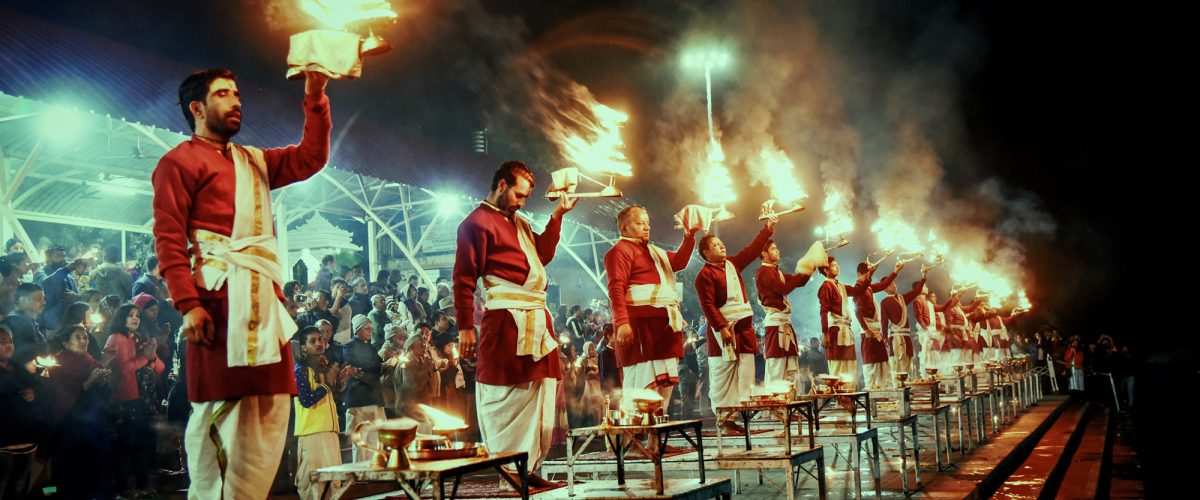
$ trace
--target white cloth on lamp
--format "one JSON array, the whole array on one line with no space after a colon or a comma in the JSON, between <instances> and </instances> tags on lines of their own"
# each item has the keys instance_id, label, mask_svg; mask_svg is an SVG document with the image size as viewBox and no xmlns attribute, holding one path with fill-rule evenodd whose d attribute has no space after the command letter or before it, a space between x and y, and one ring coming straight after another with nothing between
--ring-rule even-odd
<instances>
[{"instance_id":1,"label":"white cloth on lamp","mask_svg":"<svg viewBox=\"0 0 1200 500\"><path fill-rule=\"evenodd\" d=\"M674 216L677 228L683 228L687 230L701 229L707 232L710 229L711 223L732 218L732 214L727 211L723 208L715 208L692 204L686 206Z\"/></svg>"},{"instance_id":2,"label":"white cloth on lamp","mask_svg":"<svg viewBox=\"0 0 1200 500\"><path fill-rule=\"evenodd\" d=\"M304 72L309 71L322 73L334 79L356 79L360 77L362 68L361 47L361 37L357 34L334 30L309 30L291 36L287 59L288 69L286 75L287 79L301 79Z\"/></svg>"},{"instance_id":3,"label":"white cloth on lamp","mask_svg":"<svg viewBox=\"0 0 1200 500\"><path fill-rule=\"evenodd\" d=\"M579 183L579 169L570 167L561 169L551 172L551 183L547 190L548 193L574 193Z\"/></svg>"}]
</instances>

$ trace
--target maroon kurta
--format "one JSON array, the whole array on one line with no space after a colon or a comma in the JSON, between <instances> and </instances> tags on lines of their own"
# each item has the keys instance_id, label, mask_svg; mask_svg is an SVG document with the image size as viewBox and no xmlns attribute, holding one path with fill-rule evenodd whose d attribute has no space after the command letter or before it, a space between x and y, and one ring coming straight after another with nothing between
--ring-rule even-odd
<instances>
[{"instance_id":1,"label":"maroon kurta","mask_svg":"<svg viewBox=\"0 0 1200 500\"><path fill-rule=\"evenodd\" d=\"M913 315L916 322L923 330L936 330L940 332L940 324L937 320L936 313L933 306L924 295L919 295L913 303ZM942 347L942 342L931 338L929 342L929 348L933 351L940 351Z\"/></svg>"},{"instance_id":2,"label":"maroon kurta","mask_svg":"<svg viewBox=\"0 0 1200 500\"><path fill-rule=\"evenodd\" d=\"M502 213L486 205L481 205L467 215L458 228L456 256L452 277L457 329L465 329L475 327L473 313L477 280L490 274L519 285L524 283L529 273L528 260L518 241L516 224ZM557 348L534 363L532 356L516 356L517 327L511 313L506 310L487 310L479 327L477 381L491 385L518 385L545 378L561 379L561 363ZM551 218L542 234L533 234L539 260L545 265L553 259L560 234L561 219ZM545 311L547 328L553 333L553 321Z\"/></svg>"},{"instance_id":3,"label":"maroon kurta","mask_svg":"<svg viewBox=\"0 0 1200 500\"><path fill-rule=\"evenodd\" d=\"M856 288L868 286L870 282L857 283L853 286L848 286L827 278L821 285L818 291L818 296L820 307L820 320L823 334L828 345L826 355L827 360L836 361L852 361L857 359L857 354L853 345L842 346L837 343L840 327L831 325L828 321L830 312L844 318L848 318L846 307L842 300L842 295L838 288L845 287L847 300Z\"/></svg>"},{"instance_id":4,"label":"maroon kurta","mask_svg":"<svg viewBox=\"0 0 1200 500\"><path fill-rule=\"evenodd\" d=\"M984 313L976 311L968 317L972 323L979 326L979 331L976 337L976 352L982 352L983 347L998 347L999 332L993 335L986 330L992 328L992 320L999 314L993 311Z\"/></svg>"},{"instance_id":5,"label":"maroon kurta","mask_svg":"<svg viewBox=\"0 0 1200 500\"><path fill-rule=\"evenodd\" d=\"M922 279L915 284L912 290L908 293L885 297L881 302L881 324L884 331L889 353L893 350L892 331L893 324L899 328L909 328L909 323L900 324L906 318L904 313L907 305L915 300L920 295L926 279ZM914 356L914 348L911 336L904 337L906 353L908 357Z\"/></svg>"},{"instance_id":6,"label":"maroon kurta","mask_svg":"<svg viewBox=\"0 0 1200 500\"><path fill-rule=\"evenodd\" d=\"M701 308L709 325L706 331L709 356L722 356L721 348L718 342L720 331L727 323L720 310L726 303L728 293L724 263L718 265L706 263L698 273L695 284ZM759 257L769 241L773 233L772 229L764 227L750 244L735 255L726 257L738 272L738 284L741 288L744 297L749 300L740 272ZM753 325L753 316L749 316L737 322L733 327L737 345L736 352L753 354L757 353L757 340Z\"/></svg>"},{"instance_id":7,"label":"maroon kurta","mask_svg":"<svg viewBox=\"0 0 1200 500\"><path fill-rule=\"evenodd\" d=\"M947 304L946 314L947 318L948 328L947 338L951 349L957 348L975 350L976 348L976 340L968 329L970 325L968 321L968 314L974 311L978 306L978 301L964 307L956 299L951 299ZM962 327L961 332L953 327Z\"/></svg>"},{"instance_id":8,"label":"maroon kurta","mask_svg":"<svg viewBox=\"0 0 1200 500\"><path fill-rule=\"evenodd\" d=\"M1015 318L1015 316L1006 316L1002 317L998 316L994 320L998 322L992 327L999 330L1002 326L1006 331ZM999 343L999 347L1006 350L1011 349L1011 341L1012 333L1009 331L1009 339L1000 339ZM997 338L1000 336L997 333Z\"/></svg>"},{"instance_id":9,"label":"maroon kurta","mask_svg":"<svg viewBox=\"0 0 1200 500\"><path fill-rule=\"evenodd\" d=\"M232 233L235 206L236 178L234 163L215 147L195 138L178 145L161 158L152 176L156 247L161 272L177 309L185 313L195 307L204 307L215 323L215 339L209 347L193 343L187 350L188 391L192 402L214 401L255 395L296 394L291 349L281 348L282 361L273 364L249 367L227 367L227 292L224 287L214 292L199 288L193 283L191 261L188 246L195 230L203 229L227 236ZM306 98L303 104L305 122L302 139L298 146L263 150L270 188L275 189L307 179L322 169L328 158L331 123L328 98L323 96L319 99ZM282 302L282 293L276 285L276 293Z\"/></svg>"},{"instance_id":10,"label":"maroon kurta","mask_svg":"<svg viewBox=\"0 0 1200 500\"><path fill-rule=\"evenodd\" d=\"M874 293L884 290L895 280L897 275L894 271L881 281L860 288L856 286L854 294L848 288L848 297L854 301L855 307L855 314L863 333L861 341L862 345L863 363L867 364L888 362L888 350L885 342L886 338L878 340L868 334L867 319L873 320L878 318L874 297ZM868 275L868 281L872 278ZM884 332L880 332L881 337Z\"/></svg>"},{"instance_id":11,"label":"maroon kurta","mask_svg":"<svg viewBox=\"0 0 1200 500\"><path fill-rule=\"evenodd\" d=\"M661 282L654 260L647 245L621 239L605 254L604 261L608 282L608 294L612 311L614 328L628 323L633 329L635 342L628 346L617 345L616 354L619 367L631 366L650 360L674 359L683 358L683 337L681 332L672 331L669 326L668 310L647 305L639 306L628 305L627 292L631 285L657 284ZM695 242L694 233L687 233L676 252L666 251L672 272L678 272L687 267Z\"/></svg>"},{"instance_id":12,"label":"maroon kurta","mask_svg":"<svg viewBox=\"0 0 1200 500\"><path fill-rule=\"evenodd\" d=\"M795 289L806 284L812 275L782 273L778 266L764 264L758 270L755 277L756 286L760 302L763 306L783 310L787 308L786 297ZM764 354L765 358L779 358L798 355L798 345L799 339L792 343L786 351L779 347L779 326L766 326L764 338L765 345Z\"/></svg>"}]
</instances>

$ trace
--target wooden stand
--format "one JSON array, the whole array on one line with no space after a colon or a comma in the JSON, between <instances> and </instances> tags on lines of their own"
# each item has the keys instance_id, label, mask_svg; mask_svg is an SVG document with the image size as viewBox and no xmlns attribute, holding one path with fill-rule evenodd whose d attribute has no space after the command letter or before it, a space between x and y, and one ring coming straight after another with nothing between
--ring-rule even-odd
<instances>
[{"instance_id":1,"label":"wooden stand","mask_svg":"<svg viewBox=\"0 0 1200 500\"><path fill-rule=\"evenodd\" d=\"M527 465L529 456L524 452L501 452L482 457L446 460L414 461L410 469L400 470L372 468L369 462L360 462L322 468L311 473L311 481L325 483L323 497L327 495L332 500L339 499L354 483L377 482L397 482L411 500L419 500L422 489L427 485L433 486L433 496L435 500L454 499L463 475L494 468L514 489L525 500L529 499ZM520 485L501 470L501 465L510 464L516 466ZM445 494L445 479L454 478L454 486L448 498ZM341 481L340 487L333 489L333 481Z\"/></svg>"},{"instance_id":2,"label":"wooden stand","mask_svg":"<svg viewBox=\"0 0 1200 500\"><path fill-rule=\"evenodd\" d=\"M663 475L663 452L672 433L677 433L695 449L697 454L699 479L700 483L705 483L704 455L703 444L701 437L702 425L701 420L684 420L646 426L619 426L603 425L570 430L567 441L568 494L574 496L574 467L577 460L594 438L600 437L606 441L616 456L617 485L625 485L625 454L629 448L636 448L654 464L653 490L659 495L663 495L666 487ZM644 446L637 436L644 436L649 440ZM583 443L576 450L575 443L576 439L583 439ZM695 439L687 434L686 430L692 430Z\"/></svg>"}]
</instances>

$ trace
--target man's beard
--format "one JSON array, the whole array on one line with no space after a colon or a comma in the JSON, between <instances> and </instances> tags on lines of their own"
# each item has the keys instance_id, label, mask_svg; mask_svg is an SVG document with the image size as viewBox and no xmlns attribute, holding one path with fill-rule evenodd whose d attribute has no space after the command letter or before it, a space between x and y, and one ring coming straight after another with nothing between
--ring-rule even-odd
<instances>
[{"instance_id":1,"label":"man's beard","mask_svg":"<svg viewBox=\"0 0 1200 500\"><path fill-rule=\"evenodd\" d=\"M211 115L206 118L206 124L208 129L222 138L227 140L231 138L240 131L241 118L240 111L237 113L239 118L238 123L234 124L229 123L228 119L236 112L230 111L219 117Z\"/></svg>"}]
</instances>

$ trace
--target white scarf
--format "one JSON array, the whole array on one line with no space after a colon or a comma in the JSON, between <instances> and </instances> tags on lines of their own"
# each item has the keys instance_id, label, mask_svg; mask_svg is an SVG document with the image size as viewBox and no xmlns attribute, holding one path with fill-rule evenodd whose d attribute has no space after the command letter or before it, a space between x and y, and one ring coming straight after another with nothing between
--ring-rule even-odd
<instances>
[{"instance_id":1,"label":"white scarf","mask_svg":"<svg viewBox=\"0 0 1200 500\"><path fill-rule=\"evenodd\" d=\"M256 148L229 144L236 177L235 212L232 234L228 236L200 229L193 233L196 264L193 276L198 286L211 291L227 286L228 294L227 352L227 366L259 366L282 361L280 348L296 325L276 295L274 287L283 281L277 254L266 165L262 151Z\"/></svg>"},{"instance_id":2,"label":"white scarf","mask_svg":"<svg viewBox=\"0 0 1200 500\"><path fill-rule=\"evenodd\" d=\"M839 282L834 278L826 278L826 281L832 283L839 292L841 300L838 314L832 311L828 311L826 317L828 327L838 327L838 336L836 340L836 345L841 346L850 346L854 345L854 340L852 335L850 319L845 314L845 309L848 304L848 297L846 291L845 286Z\"/></svg>"},{"instance_id":3,"label":"white scarf","mask_svg":"<svg viewBox=\"0 0 1200 500\"><path fill-rule=\"evenodd\" d=\"M641 240L622 236L621 239L640 245L645 244L651 256L660 279L659 284L644 284L632 285L626 290L630 305L640 306L647 305L667 310L669 319L669 325L672 331L679 332L683 330L687 324L683 317L680 307L681 295L674 271L670 263L668 254L659 247L649 243L643 243Z\"/></svg>"},{"instance_id":4,"label":"white scarf","mask_svg":"<svg viewBox=\"0 0 1200 500\"><path fill-rule=\"evenodd\" d=\"M537 252L532 229L527 221L514 213L511 218L515 226L519 244L526 257L530 269L524 283L519 285L489 274L484 277L486 310L508 310L512 316L517 328L516 356L530 355L536 362L559 346L546 324L546 296L547 276ZM500 209L485 201L481 204L503 214Z\"/></svg>"},{"instance_id":5,"label":"white scarf","mask_svg":"<svg viewBox=\"0 0 1200 500\"><path fill-rule=\"evenodd\" d=\"M782 310L762 304L760 292L760 304L766 313L763 322L764 327L774 326L778 327L778 341L780 348L786 351L795 342L794 338L795 334L790 319L791 310L790 303L786 295L782 298L785 306ZM773 268L782 282L786 281L785 276L774 264L763 264L763 267Z\"/></svg>"}]
</instances>

